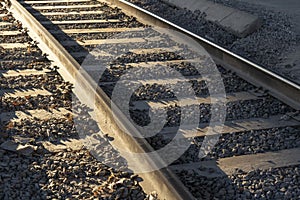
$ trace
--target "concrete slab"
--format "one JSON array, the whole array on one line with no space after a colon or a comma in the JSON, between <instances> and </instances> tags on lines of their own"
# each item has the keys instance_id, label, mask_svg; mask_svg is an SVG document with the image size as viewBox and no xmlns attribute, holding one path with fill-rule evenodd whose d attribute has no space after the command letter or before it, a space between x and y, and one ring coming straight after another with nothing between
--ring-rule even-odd
<instances>
[{"instance_id":1,"label":"concrete slab","mask_svg":"<svg viewBox=\"0 0 300 200\"><path fill-rule=\"evenodd\" d=\"M199 10L206 14L206 20L216 23L222 27L226 30L239 37L244 37L250 34L255 31L260 27L262 23L260 19L256 16L249 13L232 8L206 0L188 0L184 1L180 0L165 0L169 3L178 7L184 8L188 9L192 11Z\"/></svg>"},{"instance_id":2,"label":"concrete slab","mask_svg":"<svg viewBox=\"0 0 300 200\"><path fill-rule=\"evenodd\" d=\"M207 20L215 22L220 22L225 18L232 14L232 13L236 12L236 10L232 8L223 6L219 4L212 4L209 8L205 10L205 12L207 16L206 17ZM222 12L216 12L216 10L222 10Z\"/></svg>"},{"instance_id":3,"label":"concrete slab","mask_svg":"<svg viewBox=\"0 0 300 200\"><path fill-rule=\"evenodd\" d=\"M250 34L256 30L261 26L261 20L257 17L255 16L242 11L236 11L232 13L219 22L221 26L230 31L234 34L240 37L244 37Z\"/></svg>"},{"instance_id":4,"label":"concrete slab","mask_svg":"<svg viewBox=\"0 0 300 200\"><path fill-rule=\"evenodd\" d=\"M168 0L166 1L175 6L177 6L183 8L187 8L191 7L192 4L196 2L188 1L173 0Z\"/></svg>"},{"instance_id":5,"label":"concrete slab","mask_svg":"<svg viewBox=\"0 0 300 200\"><path fill-rule=\"evenodd\" d=\"M278 0L251 0L251 4L260 6L268 10L271 10L275 12L280 12L286 14L291 17L290 19L294 30L297 35L300 35L300 21L299 0L284 0L286 1ZM298 84L300 84L300 39L295 46L293 48L295 49L290 52L287 52L283 55L281 55L282 59L282 63L278 63L278 68L275 70L277 71L281 74L289 78ZM249 0L241 0L239 1L249 3Z\"/></svg>"},{"instance_id":6,"label":"concrete slab","mask_svg":"<svg viewBox=\"0 0 300 200\"><path fill-rule=\"evenodd\" d=\"M251 4L256 4L264 7L264 8L273 10L277 12L282 12L287 14L291 16L292 18L292 23L293 23L298 34L300 34L300 23L299 0L283 0L285 1L279 0L251 0ZM238 1L249 3L249 0L240 0Z\"/></svg>"},{"instance_id":7,"label":"concrete slab","mask_svg":"<svg viewBox=\"0 0 300 200\"><path fill-rule=\"evenodd\" d=\"M195 8L195 10L200 10L202 12L206 12L204 11L208 10L211 6L212 8L214 3L207 1L189 1L190 2L189 6L187 6L184 4L186 8L191 9L189 10L193 10L190 8ZM188 1L184 1L182 1L185 3Z\"/></svg>"}]
</instances>

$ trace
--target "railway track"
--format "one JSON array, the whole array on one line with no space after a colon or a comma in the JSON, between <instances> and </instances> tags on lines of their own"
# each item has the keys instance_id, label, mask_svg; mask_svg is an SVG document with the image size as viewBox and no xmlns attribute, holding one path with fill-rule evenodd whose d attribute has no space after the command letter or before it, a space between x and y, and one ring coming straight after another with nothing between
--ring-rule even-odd
<instances>
[{"instance_id":1,"label":"railway track","mask_svg":"<svg viewBox=\"0 0 300 200\"><path fill-rule=\"evenodd\" d=\"M20 21L16 20L6 8L0 8L1 19L0 23L1 41L0 45L1 51L0 59L1 81L1 106L0 123L1 127L0 144L0 199L68 199L72 198L81 199L88 199L97 197L124 198L130 193L131 197L137 199L145 199L146 195L137 182L139 178L128 172L117 171L110 167L104 165L91 156L88 150L82 148L82 144L75 127L73 118L77 111L71 108L85 109L79 102L72 104L72 84L62 77L57 70L60 63L54 62L37 45L36 41ZM102 149L102 153L109 153L111 159L117 159L118 154L114 154L112 149ZM91 125L96 124L87 113L81 112L81 116L85 118ZM91 128L86 128L85 131L95 131ZM102 141L108 141L104 137ZM113 192L108 188L114 188Z\"/></svg>"},{"instance_id":2,"label":"railway track","mask_svg":"<svg viewBox=\"0 0 300 200\"><path fill-rule=\"evenodd\" d=\"M299 132L299 86L248 61L206 40L192 34L125 1L56 0L52 1L12 1L11 10L15 18L20 20L29 31L30 35L40 43L39 48L43 49L60 67L58 71L27 34L25 30L19 31L21 23L15 21L7 13L3 14L1 25L3 55L13 55L2 57L1 116L6 132L20 129L27 123L28 129L39 118L56 117L58 122L49 120L57 126L69 126L73 134L74 125L64 125L70 123L71 109L74 115L82 106L71 98L71 85L62 78L75 84L73 91L80 101L88 104L90 98L94 98L94 112L89 113L97 122L103 133L107 134L114 139L111 143L116 147L121 147L135 152L146 153L163 148L174 139L174 134L179 131L189 144L188 149L168 166L156 171L151 171L164 165L177 149L168 149L167 154L161 155L153 161L148 155L133 166L138 168L139 174L144 180L140 183L146 193L156 191L161 199L231 199L235 198L246 199L296 199L299 195L299 149L300 145ZM216 144L204 158L198 158L206 141L206 136L212 114L212 100L209 95L212 91L206 83L207 77L212 79L218 77L205 67L201 70L208 75L197 72L197 64L203 65L210 64L208 54L198 55L180 33L188 35L205 47L217 64L226 94L226 116L224 125ZM81 138L57 133L50 130L46 138L47 142L24 144L16 142L16 137L10 136L2 145L7 149L17 143L22 147L19 153L50 149L55 141L75 139L61 147L55 144L53 148L76 148ZM120 112L127 93L117 96L120 104L116 102L119 108L112 111L110 101L119 83L128 84L128 89L136 84L141 84L130 97L130 120ZM143 127L151 124L149 112L158 117L163 111L167 113L166 122L161 131L151 137L134 139L125 133L128 132L139 136L144 134L135 123ZM139 185L127 185L128 191L115 187L120 198L142 198L146 195L140 189ZM182 97L179 102L176 95L185 91L185 81L191 85L191 91L195 93L195 99ZM183 115L189 119L195 119L189 113L196 109L200 109L200 116L195 118L196 128L193 120L182 127ZM128 70L135 70L135 78L127 82L122 79ZM91 64L100 61L105 64L106 70L100 71ZM102 193L95 189L93 194L97 197L108 197L109 193ZM172 71L180 72L183 78L176 78ZM94 188L98 185L105 187L107 182L94 183ZM115 153L111 162L117 161L120 155ZM79 119L87 123L91 118L81 118L79 110ZM120 181L120 175L116 171L115 182ZM76 198L87 198L89 192ZM105 155L96 150L102 160ZM170 91L172 87L178 89L177 93ZM26 50L25 56L21 53L16 50ZM61 155L54 154L54 160ZM133 163L128 159L129 168ZM88 150L79 149L84 154ZM117 114L118 123L114 120ZM114 151L109 147L107 152ZM127 178L133 179L130 173ZM103 137L100 141L109 139ZM172 147L179 148L180 144ZM184 138L179 138L178 143ZM17 115L18 120L14 122Z\"/></svg>"}]
</instances>

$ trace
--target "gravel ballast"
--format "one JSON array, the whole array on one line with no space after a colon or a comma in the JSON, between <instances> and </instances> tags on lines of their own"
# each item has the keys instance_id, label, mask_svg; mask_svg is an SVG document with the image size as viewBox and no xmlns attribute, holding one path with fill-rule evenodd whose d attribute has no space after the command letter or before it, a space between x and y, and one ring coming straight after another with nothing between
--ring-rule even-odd
<instances>
[{"instance_id":1,"label":"gravel ballast","mask_svg":"<svg viewBox=\"0 0 300 200\"><path fill-rule=\"evenodd\" d=\"M262 199L266 200L269 199L280 200L285 199L294 200L298 199L300 194L299 185L299 165L288 167L263 170L255 170L248 172L237 170L235 174L229 176L212 178L203 176L192 170L188 170L178 171L177 173L183 182L192 192L197 199L222 199L226 200L237 199L241 200L246 199Z\"/></svg>"},{"instance_id":2,"label":"gravel ballast","mask_svg":"<svg viewBox=\"0 0 300 200\"><path fill-rule=\"evenodd\" d=\"M100 135L97 123L88 114L88 109L75 99L71 98L73 85L64 80L58 72L56 66L52 66L46 55L42 53L28 35L26 30L22 28L22 23L15 21L9 14L6 20L13 20L12 30L20 30L20 35L0 36L0 42L15 42L28 43L28 48L0 49L0 69L5 73L9 70L14 70L11 76L0 75L0 89L3 94L17 94L17 89L20 93L38 89L46 91L46 95L36 94L21 96L14 95L10 96L0 95L0 109L1 113L0 130L0 199L8 200L13 199L90 199L156 199L154 194L147 195L140 186L141 178L130 171L127 167L126 162L110 144L108 137ZM83 146L78 134L79 129L90 135L95 135L99 141L96 151L101 158L117 165L116 168L102 164L103 160L96 159L89 150ZM54 118L51 113L55 111L59 113L61 108L75 115L60 113L60 117ZM26 113L28 118L7 115L7 111L16 115L15 111ZM50 113L50 117L38 115L36 109ZM31 74L29 69L36 69L37 75ZM84 125L75 126L75 119ZM1 26L0 32L7 29ZM8 117L2 119L2 114ZM24 75L24 70L29 70ZM0 9L1 13L5 8ZM71 100L75 101L73 105Z\"/></svg>"},{"instance_id":3,"label":"gravel ballast","mask_svg":"<svg viewBox=\"0 0 300 200\"><path fill-rule=\"evenodd\" d=\"M234 0L218 0L214 2L223 4L255 15L259 17L263 20L263 24L260 29L244 38L239 38L229 33L219 26L205 19L205 14L197 10L194 12L184 9L172 6L162 0L144 0L140 1L134 0L129 1L164 18L216 43L232 51L266 67L267 68L279 73L283 73L281 68L289 67L281 64L286 56L287 55L295 50L294 48L299 42L299 36L297 34L293 25L291 17L287 14L272 11L260 6ZM283 74L294 81L292 74Z\"/></svg>"}]
</instances>

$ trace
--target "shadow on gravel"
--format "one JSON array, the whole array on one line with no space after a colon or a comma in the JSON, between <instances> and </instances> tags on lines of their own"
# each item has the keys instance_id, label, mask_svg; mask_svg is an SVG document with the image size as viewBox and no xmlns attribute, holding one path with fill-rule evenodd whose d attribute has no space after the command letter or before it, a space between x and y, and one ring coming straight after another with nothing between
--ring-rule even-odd
<instances>
[{"instance_id":1,"label":"shadow on gravel","mask_svg":"<svg viewBox=\"0 0 300 200\"><path fill-rule=\"evenodd\" d=\"M67 147L61 142L70 142L74 139L78 139L73 123L67 119L46 119L43 120L35 118L29 119L32 115L24 110L23 113L29 117L24 119L14 111L10 112L8 116L5 112L1 112L0 131L0 199L45 199L52 196L54 198L60 190L64 188L62 184L73 180L71 176L65 176L69 173L64 172L72 168L71 162L65 162L69 159L68 154L73 154L73 158L81 152L79 151L71 152L61 147ZM65 198L70 195L61 191L61 195ZM58 188L57 182L61 182L62 187ZM80 154L87 154L85 151ZM75 172L72 176L76 176Z\"/></svg>"},{"instance_id":2,"label":"shadow on gravel","mask_svg":"<svg viewBox=\"0 0 300 200\"><path fill-rule=\"evenodd\" d=\"M180 179L184 184L191 192L197 199L253 199L255 194L250 193L249 190L242 186L235 180L232 177L228 176L217 166L217 162L214 160L209 161L204 161L196 163L193 167L189 169L188 166L185 170L173 168L175 172L180 178ZM237 173L241 173L238 170ZM235 177L234 173L232 176ZM199 165L198 167L195 165Z\"/></svg>"},{"instance_id":3,"label":"shadow on gravel","mask_svg":"<svg viewBox=\"0 0 300 200\"><path fill-rule=\"evenodd\" d=\"M65 33L64 33L59 25L54 24L45 16L39 13L41 12L33 8L30 4L26 4L25 2L20 2L22 5L27 7L31 9L27 10L39 21L42 21L48 23L44 25L43 25L50 33L55 31L55 33L51 35L53 35L57 41L61 42L66 41L70 41L68 42L73 43L75 44L64 48L66 48L66 49L71 55L75 53L80 53L80 56L76 57L73 56L78 63L81 64L86 56L89 54L88 50L81 46L76 42L79 41L69 36Z\"/></svg>"},{"instance_id":4,"label":"shadow on gravel","mask_svg":"<svg viewBox=\"0 0 300 200\"><path fill-rule=\"evenodd\" d=\"M32 119L26 119L19 121L10 121L16 115L12 115L4 120L8 122L3 122L1 118L0 131L0 199L63 199L70 198L81 199L94 198L106 196L114 199L123 194L121 190L124 182L131 180L127 185L122 188L127 187L136 195L145 196L137 182L133 181L136 177L129 172L118 171L103 164L92 156L90 152L82 147L82 143L79 141L77 126L75 129L73 118L65 118L59 119L55 118L41 120L36 118ZM118 160L117 156L112 149L104 150L103 145L99 145L102 149L98 156L110 154L107 159ZM85 120L81 128L90 133L93 134L96 129L91 129L87 124L95 121L83 117L81 120ZM109 186L115 188L113 191L109 190ZM120 165L125 166L121 162Z\"/></svg>"}]
</instances>

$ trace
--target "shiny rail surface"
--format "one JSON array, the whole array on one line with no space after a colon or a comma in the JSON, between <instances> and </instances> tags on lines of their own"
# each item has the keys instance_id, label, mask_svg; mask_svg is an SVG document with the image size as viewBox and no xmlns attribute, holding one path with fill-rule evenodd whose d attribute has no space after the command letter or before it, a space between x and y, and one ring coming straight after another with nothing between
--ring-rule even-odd
<instances>
[{"instance_id":1,"label":"shiny rail surface","mask_svg":"<svg viewBox=\"0 0 300 200\"><path fill-rule=\"evenodd\" d=\"M133 47L129 52L144 56L153 53L176 52L182 48L179 44L186 42L180 40L181 35L173 32L174 31L188 36L205 48L215 62L225 70L222 74L225 85L234 85L234 78L240 79L237 83L242 83L245 88L230 91L227 95L227 103L234 106L236 102L246 102L244 107L251 106L253 101L253 107L265 106L267 110L274 106L280 107L280 112L253 115L246 117L230 117L225 122L223 130L219 132L222 138L251 133L257 131L277 129L293 128L297 131L300 125L299 111L300 107L300 86L207 40L192 33L133 4L123 0L99 0L100 3L108 3L109 7L121 9L127 19L97 19L87 17L106 12L102 10L88 10L92 8L101 8L101 4L84 5L84 3L93 1L79 0L71 0L65 5L66 1L24 1L11 0L12 6L12 11L25 26L29 29L64 68L59 71L64 78L79 85L74 92L83 103L91 98L95 99L95 109L91 114L101 127L102 132L114 138L113 145L122 146L130 151L142 153L153 152L160 147L156 142L158 138L146 139L134 139L125 132L132 133L139 136L143 135L136 127L119 109L111 110L112 103L106 87L115 83L114 78L108 81L98 82L92 78L92 71L84 71L79 63L90 51L86 50L90 45L115 44L122 42L126 44L163 41L161 34L145 39L141 37L137 37L125 40L106 38L97 39L89 38L88 33L103 33L108 34L115 31L140 31L145 29L147 25L159 32L160 28L174 30L162 32L170 36L171 40L177 42L174 46L163 48L141 49ZM235 174L234 169L238 168L243 170L277 168L300 165L296 159L300 151L297 145L290 148L281 147L275 151L270 148L267 152L250 152L243 154L237 152L231 156L219 153L221 156L211 160L189 160L183 156L171 165L160 170L138 174L145 180L140 183L146 192L156 191L161 199L195 199L198 194L189 184L183 183L181 178L192 172L201 177L222 178ZM173 108L177 106L177 101L173 97L165 96L157 99L136 99L131 106L136 110L153 109L169 109L177 115ZM186 59L178 58L178 60L157 60L120 63L124 66L151 68L157 64L162 65L174 64L175 67L185 62L192 63L198 61L194 58ZM194 146L204 138L208 126L205 120L201 121L198 128L182 127L183 136L192 140ZM143 160L138 160L141 169L154 168L164 164L164 158L157 158L154 162L149 156ZM206 105L211 104L211 99L201 93L195 100L185 99L181 105L186 106L201 104ZM177 130L175 125L165 126L159 134L163 142L169 141ZM165 80L159 78L140 81L144 84L156 84L160 85L175 84L182 81L170 78ZM63 33L68 36L75 34L82 34L88 38L60 41L58 36ZM137 18L136 27L126 27L126 23L131 20L128 16L133 16ZM186 80L191 81L206 81L198 75L187 75ZM71 20L51 20L55 15L70 16ZM76 28L73 24L96 25L92 28ZM74 16L79 14L86 15L86 19L73 20ZM57 11L51 12L51 9L71 9L67 12ZM100 27L100 24L111 23L112 27ZM59 26L64 28L48 30L52 26ZM73 52L70 48L76 46L79 50ZM271 102L270 105L261 104L256 102ZM81 8L87 8L83 11L75 11ZM120 22L125 24L113 27ZM57 2L63 5L54 6ZM107 52L101 55L110 56ZM118 116L117 123L114 116ZM42 4L54 4L45 6ZM41 16L45 18L39 20ZM240 163L237 165L231 163Z\"/></svg>"}]
</instances>

